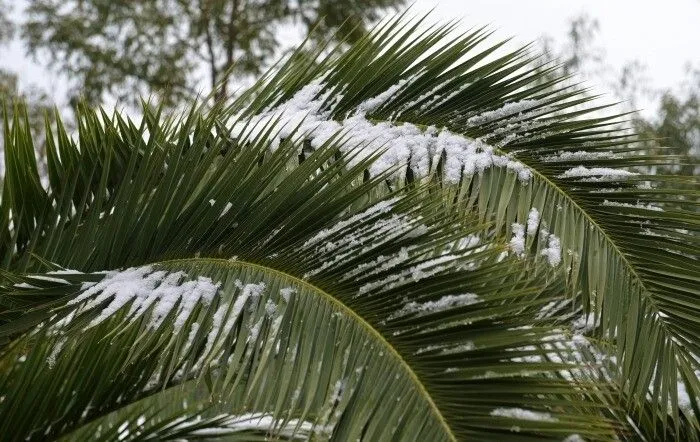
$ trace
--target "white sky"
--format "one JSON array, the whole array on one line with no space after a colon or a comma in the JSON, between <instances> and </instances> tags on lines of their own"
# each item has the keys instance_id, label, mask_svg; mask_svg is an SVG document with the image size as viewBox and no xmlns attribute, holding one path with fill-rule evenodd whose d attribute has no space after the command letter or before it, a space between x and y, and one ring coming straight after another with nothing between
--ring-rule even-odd
<instances>
[{"instance_id":1,"label":"white sky","mask_svg":"<svg viewBox=\"0 0 700 442\"><path fill-rule=\"evenodd\" d=\"M418 0L415 8L420 11L427 11L433 8L435 16L444 20L461 18L465 26L487 24L498 30L497 35L503 37L515 36L517 42L526 43L536 40L544 34L552 35L556 41L564 41L568 29L568 20L583 13L597 19L600 25L597 43L604 48L608 61L619 68L626 62L636 59L646 65L649 77L657 87L671 87L683 80L686 62L700 64L700 0L465 0Z\"/></svg>"},{"instance_id":2,"label":"white sky","mask_svg":"<svg viewBox=\"0 0 700 442\"><path fill-rule=\"evenodd\" d=\"M461 19L463 29L488 24L497 30L496 36L501 38L516 36L515 41L523 44L536 40L544 34L554 37L555 42L564 42L569 19L584 12L599 20L600 28L597 43L605 49L606 59L618 69L626 62L636 59L645 64L653 87L662 88L672 88L684 79L684 66L688 61L700 66L700 0L670 0L664 1L638 0L417 0L414 9L416 13L428 12L433 7L433 20L444 20ZM25 54L24 49L17 41L6 47L0 47L0 66L8 67L18 73L22 87L32 83L42 86L58 104L65 104L66 79L32 62ZM20 11L27 0L16 0L15 8ZM587 79L595 85L596 79Z\"/></svg>"}]
</instances>

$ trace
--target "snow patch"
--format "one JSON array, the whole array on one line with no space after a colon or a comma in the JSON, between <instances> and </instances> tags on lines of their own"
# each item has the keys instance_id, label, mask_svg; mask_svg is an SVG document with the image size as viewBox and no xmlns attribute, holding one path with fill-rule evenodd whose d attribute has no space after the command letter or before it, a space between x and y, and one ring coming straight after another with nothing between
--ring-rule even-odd
<instances>
[{"instance_id":1,"label":"snow patch","mask_svg":"<svg viewBox=\"0 0 700 442\"><path fill-rule=\"evenodd\" d=\"M516 255L520 257L524 256L525 250L525 229L523 225L518 223L513 223L512 226L513 236L509 243L510 248Z\"/></svg>"},{"instance_id":2,"label":"snow patch","mask_svg":"<svg viewBox=\"0 0 700 442\"><path fill-rule=\"evenodd\" d=\"M496 416L524 420L548 422L557 422L557 419L553 417L549 413L539 412L517 408L496 408L489 414L492 416Z\"/></svg>"},{"instance_id":3,"label":"snow patch","mask_svg":"<svg viewBox=\"0 0 700 442\"><path fill-rule=\"evenodd\" d=\"M537 209L533 207L530 211L528 215L527 226L527 235L534 235L536 232L539 225L540 219L540 215Z\"/></svg>"},{"instance_id":4,"label":"snow patch","mask_svg":"<svg viewBox=\"0 0 700 442\"><path fill-rule=\"evenodd\" d=\"M345 142L340 147L341 151L354 153L349 165L353 166L371 156L381 153L371 166L369 172L374 176L394 169L399 176L409 166L418 178L426 177L433 171L444 154L445 158L443 165L445 182L458 183L463 175L479 173L495 165L513 171L524 184L531 178L531 172L525 165L507 156L495 154L494 147L477 140L462 136L446 130L424 130L410 123L396 124L389 122L374 123L366 118L366 113L378 108L411 80L403 80L375 97L358 105L357 112L340 121L331 119L333 103L329 103L329 91L324 92L324 85L319 79L297 91L291 99L257 115L241 119L232 126L232 135L241 140L253 140L273 126L278 132L270 147L274 150L278 147L280 140L288 138L294 134L309 140L312 147L317 148L339 134ZM537 105L528 99L470 118L474 124L481 124L522 110Z\"/></svg>"},{"instance_id":5,"label":"snow patch","mask_svg":"<svg viewBox=\"0 0 700 442\"><path fill-rule=\"evenodd\" d=\"M551 267L555 267L559 265L561 261L561 248L560 239L552 234L548 234L548 246L539 252L541 255L546 257Z\"/></svg>"},{"instance_id":6,"label":"snow patch","mask_svg":"<svg viewBox=\"0 0 700 442\"><path fill-rule=\"evenodd\" d=\"M636 204L614 201L610 201L606 199L602 204L603 206L624 207L630 208L643 209L653 211L663 212L664 210L660 207L656 206L652 204L645 204L638 201Z\"/></svg>"},{"instance_id":7,"label":"snow patch","mask_svg":"<svg viewBox=\"0 0 700 442\"><path fill-rule=\"evenodd\" d=\"M392 319L414 313L425 314L471 305L479 301L479 299L477 295L469 293L458 295L447 295L435 301L429 301L421 303L413 301L409 302L400 310L392 315L389 319Z\"/></svg>"},{"instance_id":8,"label":"snow patch","mask_svg":"<svg viewBox=\"0 0 700 442\"><path fill-rule=\"evenodd\" d=\"M174 323L175 330L180 329L195 307L200 301L207 306L218 292L219 284L206 277L199 277L194 280L184 280L188 276L183 272L169 272L161 270L154 270L150 265L108 273L104 279L85 290L76 298L68 302L68 306L86 302L79 308L80 312L92 310L105 303L97 317L93 319L88 328L96 326L109 318L130 302L131 304L128 314L129 318L136 318L144 314L152 307L148 328L157 328L166 316L178 305Z\"/></svg>"},{"instance_id":9,"label":"snow patch","mask_svg":"<svg viewBox=\"0 0 700 442\"><path fill-rule=\"evenodd\" d=\"M562 174L557 177L562 178L573 178L584 177L589 178L589 181L603 181L612 180L638 175L638 173L627 171L627 170L598 167L588 168L584 166L578 166L567 170Z\"/></svg>"},{"instance_id":10,"label":"snow patch","mask_svg":"<svg viewBox=\"0 0 700 442\"><path fill-rule=\"evenodd\" d=\"M205 428L198 429L188 432L189 435L196 436L221 436L238 432L251 430L272 431L273 433L286 438L297 437L305 437L309 435L313 428L313 423L296 419L292 419L285 422L283 419L278 419L269 414L259 413L247 413L239 415L220 415L214 418L215 423ZM181 423L181 424L173 428L177 430L184 430L195 423L202 427L200 420L196 419Z\"/></svg>"},{"instance_id":11,"label":"snow patch","mask_svg":"<svg viewBox=\"0 0 700 442\"><path fill-rule=\"evenodd\" d=\"M543 156L540 159L545 162L563 162L581 160L614 159L621 158L620 155L616 154L611 151L592 151L594 152L586 151L564 151L554 155Z\"/></svg>"},{"instance_id":12,"label":"snow patch","mask_svg":"<svg viewBox=\"0 0 700 442\"><path fill-rule=\"evenodd\" d=\"M495 110L484 112L478 115L468 118L466 122L469 125L483 125L506 117L522 115L522 112L530 110L541 105L543 103L539 100L523 100L515 102L507 103Z\"/></svg>"}]
</instances>

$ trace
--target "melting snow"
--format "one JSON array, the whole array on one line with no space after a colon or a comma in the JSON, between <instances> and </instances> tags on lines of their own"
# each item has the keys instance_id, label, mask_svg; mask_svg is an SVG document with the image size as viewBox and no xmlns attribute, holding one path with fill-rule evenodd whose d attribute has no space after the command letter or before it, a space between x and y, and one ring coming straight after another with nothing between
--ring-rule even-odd
<instances>
[{"instance_id":1,"label":"melting snow","mask_svg":"<svg viewBox=\"0 0 700 442\"><path fill-rule=\"evenodd\" d=\"M517 408L498 408L493 410L490 414L494 416L506 417L515 419L550 422L554 422L558 421L548 413L538 412Z\"/></svg>"}]
</instances>

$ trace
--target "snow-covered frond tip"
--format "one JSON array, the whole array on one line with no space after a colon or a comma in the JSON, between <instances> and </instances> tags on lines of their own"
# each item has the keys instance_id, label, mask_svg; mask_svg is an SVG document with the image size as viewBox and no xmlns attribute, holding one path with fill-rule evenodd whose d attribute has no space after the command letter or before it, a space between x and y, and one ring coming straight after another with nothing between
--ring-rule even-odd
<instances>
[{"instance_id":1,"label":"snow-covered frond tip","mask_svg":"<svg viewBox=\"0 0 700 442\"><path fill-rule=\"evenodd\" d=\"M652 204L645 204L638 201L636 204L628 203L624 202L610 201L606 199L602 204L603 206L622 207L639 209L643 209L645 210L663 212L664 210L660 207L656 206Z\"/></svg>"},{"instance_id":2,"label":"snow-covered frond tip","mask_svg":"<svg viewBox=\"0 0 700 442\"><path fill-rule=\"evenodd\" d=\"M557 177L562 178L585 178L585 181L604 181L617 180L631 176L638 175L638 173L625 170L601 167L588 168L584 166L578 166L567 170L562 174Z\"/></svg>"},{"instance_id":3,"label":"snow-covered frond tip","mask_svg":"<svg viewBox=\"0 0 700 442\"><path fill-rule=\"evenodd\" d=\"M513 223L512 226L513 237L511 239L509 243L510 248L516 255L520 257L524 256L525 250L525 227L521 224L517 223Z\"/></svg>"},{"instance_id":4,"label":"snow-covered frond tip","mask_svg":"<svg viewBox=\"0 0 700 442\"><path fill-rule=\"evenodd\" d=\"M619 154L609 151L563 151L556 154L543 156L539 159L544 162L561 162L580 161L606 159L618 159L622 158Z\"/></svg>"},{"instance_id":5,"label":"snow-covered frond tip","mask_svg":"<svg viewBox=\"0 0 700 442\"><path fill-rule=\"evenodd\" d=\"M527 226L527 235L534 235L537 231L539 225L540 219L540 215L539 210L533 207L530 211L528 215Z\"/></svg>"},{"instance_id":6,"label":"snow-covered frond tip","mask_svg":"<svg viewBox=\"0 0 700 442\"><path fill-rule=\"evenodd\" d=\"M88 288L67 304L71 305L85 303L78 308L77 314L93 310L106 303L97 317L92 320L88 327L92 327L106 320L127 304L131 303L128 314L129 318L137 318L143 315L152 307L149 323L149 327L158 327L166 316L178 305L174 323L175 330L180 329L190 315L195 306L200 302L206 305L210 303L218 291L219 284L206 277L199 277L194 280L186 280L187 276L184 272L169 272L162 270L155 270L150 266L143 266L110 273L101 281Z\"/></svg>"},{"instance_id":7,"label":"snow-covered frond tip","mask_svg":"<svg viewBox=\"0 0 700 442\"><path fill-rule=\"evenodd\" d=\"M514 419L535 421L548 422L557 422L557 419L552 416L549 413L539 412L518 408L498 408L491 411L491 416L505 417Z\"/></svg>"},{"instance_id":8,"label":"snow-covered frond tip","mask_svg":"<svg viewBox=\"0 0 700 442\"><path fill-rule=\"evenodd\" d=\"M390 316L390 320L405 316L411 314L423 315L443 311L450 309L471 305L479 302L479 297L472 293L464 293L466 294L444 296L439 299L434 301L418 302L413 301L409 302L398 311Z\"/></svg>"},{"instance_id":9,"label":"snow-covered frond tip","mask_svg":"<svg viewBox=\"0 0 700 442\"><path fill-rule=\"evenodd\" d=\"M541 255L546 257L548 262L550 266L555 267L559 265L561 261L561 246L559 238L553 234L548 234L548 243L546 247L540 251Z\"/></svg>"},{"instance_id":10,"label":"snow-covered frond tip","mask_svg":"<svg viewBox=\"0 0 700 442\"><path fill-rule=\"evenodd\" d=\"M241 140L255 139L263 131L274 125L278 135L271 141L271 149L276 149L281 139L297 133L309 140L312 147L316 149L338 134L342 134L343 140L341 151L354 153L351 166L381 151L381 155L370 167L369 173L374 176L395 168L399 174L409 166L417 178L424 178L434 171L443 154L445 158L444 168L444 180L449 183L458 183L462 176L480 173L493 166L506 168L516 174L522 183L529 183L532 173L525 165L507 156L494 153L494 147L481 141L456 134L447 130L431 127L424 130L410 123L397 124L390 122L375 123L367 119L366 113L380 106L406 84L400 83L389 88L385 92L360 104L356 113L338 121L332 119L333 107L328 103L328 92L324 92L324 85L318 80L300 89L291 99L273 108L251 117L239 119L232 127L232 135ZM526 103L529 108L533 103Z\"/></svg>"}]
</instances>

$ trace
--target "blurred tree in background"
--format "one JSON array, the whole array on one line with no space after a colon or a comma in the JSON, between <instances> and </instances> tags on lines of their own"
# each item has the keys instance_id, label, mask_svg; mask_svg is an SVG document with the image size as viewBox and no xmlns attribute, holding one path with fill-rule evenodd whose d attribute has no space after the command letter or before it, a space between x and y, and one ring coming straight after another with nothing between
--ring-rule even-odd
<instances>
[{"instance_id":1,"label":"blurred tree in background","mask_svg":"<svg viewBox=\"0 0 700 442\"><path fill-rule=\"evenodd\" d=\"M81 96L91 103L100 103L107 93L120 100L132 100L136 97L154 95L168 104L176 104L184 99L208 92L201 77L207 77L209 88L221 85L214 95L219 99L230 94L230 77L240 78L259 75L284 44L279 31L283 25L302 25L316 37L335 33L351 42L365 34L364 23L378 19L389 8L404 4L405 0L103 0L30 0L22 30L29 52L35 56L47 55L52 64L74 81L73 94Z\"/></svg>"},{"instance_id":2,"label":"blurred tree in background","mask_svg":"<svg viewBox=\"0 0 700 442\"><path fill-rule=\"evenodd\" d=\"M648 172L663 174L676 174L691 175L700 173L700 99L700 68L688 64L686 79L674 88L657 89L649 86L644 64L637 60L628 61L619 72L615 72L610 62L606 59L604 49L597 45L596 38L600 30L599 21L584 14L572 19L569 24L568 39L557 46L551 37L545 35L542 40L542 46L545 52L556 58L564 73L571 74L575 72L581 74L575 79L586 78L596 78L598 83L607 83L618 99L623 101L630 111L637 110L650 101L653 107L645 112L637 112L631 115L630 126L639 136L639 143L643 143L651 155L662 152L678 155L677 163L661 166L656 166Z\"/></svg>"},{"instance_id":3,"label":"blurred tree in background","mask_svg":"<svg viewBox=\"0 0 700 442\"><path fill-rule=\"evenodd\" d=\"M10 5L4 0L0 0L0 42L6 41L12 37L14 30L14 26L9 17L8 18L8 13L10 10Z\"/></svg>"},{"instance_id":4,"label":"blurred tree in background","mask_svg":"<svg viewBox=\"0 0 700 442\"><path fill-rule=\"evenodd\" d=\"M8 117L13 118L15 106L25 106L29 125L35 137L34 141L38 149L39 165L41 172L45 172L45 163L42 159L45 148L44 137L44 131L45 117L49 115L52 107L51 101L44 91L35 86L30 86L20 89L17 73L0 68L0 120L4 117L4 113L8 111ZM0 56L2 52L2 46L8 43L13 38L15 31L15 27L10 15L12 13L11 4L3 0L0 0ZM4 164L0 148L0 176L4 171ZM0 142L4 135L0 128Z\"/></svg>"}]
</instances>

